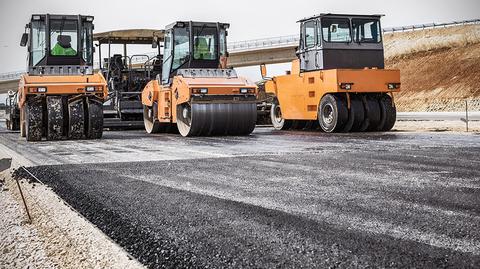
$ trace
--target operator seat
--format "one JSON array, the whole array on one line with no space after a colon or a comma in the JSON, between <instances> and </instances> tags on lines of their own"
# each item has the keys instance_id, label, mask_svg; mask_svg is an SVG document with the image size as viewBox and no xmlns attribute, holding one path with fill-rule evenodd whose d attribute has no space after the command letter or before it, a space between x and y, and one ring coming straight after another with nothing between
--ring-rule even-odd
<instances>
[{"instance_id":1,"label":"operator seat","mask_svg":"<svg viewBox=\"0 0 480 269\"><path fill-rule=\"evenodd\" d=\"M207 39L202 37L200 37L195 40L194 57L194 59L199 60L212 60L212 52L211 54L209 48L208 44Z\"/></svg>"}]
</instances>

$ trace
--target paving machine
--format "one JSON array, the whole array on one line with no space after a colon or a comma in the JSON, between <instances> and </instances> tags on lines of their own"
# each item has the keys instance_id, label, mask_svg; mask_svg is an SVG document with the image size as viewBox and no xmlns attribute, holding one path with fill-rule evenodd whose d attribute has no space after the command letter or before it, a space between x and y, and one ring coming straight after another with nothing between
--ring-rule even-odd
<instances>
[{"instance_id":1,"label":"paving machine","mask_svg":"<svg viewBox=\"0 0 480 269\"><path fill-rule=\"evenodd\" d=\"M118 30L94 34L94 41L98 42L100 70L106 79L108 84L108 98L104 104L105 127L110 128L143 128L143 107L141 99L141 93L143 89L149 81L155 79L162 69L162 58L159 43L163 40L164 30L140 29L134 29L130 30ZM128 51L133 47L142 47L139 45L150 45L156 43L157 52L153 54L134 54L128 55ZM112 54L112 45L119 45L123 47L123 54ZM102 60L102 45L106 45L108 49L108 57Z\"/></svg>"},{"instance_id":2,"label":"paving machine","mask_svg":"<svg viewBox=\"0 0 480 269\"><path fill-rule=\"evenodd\" d=\"M149 82L142 93L142 100L144 111L144 123L147 133L154 133L163 131L175 124L182 136L239 135L248 135L254 130L256 119L256 97L257 89L256 85L237 75L235 70L226 68L228 55L226 43L227 31L229 24L219 23L180 21L167 26L165 32L162 72L156 79Z\"/></svg>"},{"instance_id":3,"label":"paving machine","mask_svg":"<svg viewBox=\"0 0 480 269\"><path fill-rule=\"evenodd\" d=\"M43 15L32 15L31 20L26 26L26 31L21 38L21 46L28 46L28 72L20 77L18 92L18 106L20 110L20 126L21 136L26 137L27 141L39 141L45 136L47 140L72 139L96 139L102 137L103 129L103 110L102 106L107 94L106 82L102 74L93 74L93 17L78 15L57 15L45 14Z\"/></svg>"},{"instance_id":4,"label":"paving machine","mask_svg":"<svg viewBox=\"0 0 480 269\"><path fill-rule=\"evenodd\" d=\"M300 42L297 52L298 59L292 61L292 70L285 75L271 78L266 77L265 65L261 65L262 75L266 81L264 87L266 94L271 96L270 118L274 127L279 130L320 128L326 132L388 131L394 126L396 119L396 110L392 93L400 91L400 70L384 70L384 53L380 21L381 15L320 14L315 16L300 20Z\"/></svg>"}]
</instances>

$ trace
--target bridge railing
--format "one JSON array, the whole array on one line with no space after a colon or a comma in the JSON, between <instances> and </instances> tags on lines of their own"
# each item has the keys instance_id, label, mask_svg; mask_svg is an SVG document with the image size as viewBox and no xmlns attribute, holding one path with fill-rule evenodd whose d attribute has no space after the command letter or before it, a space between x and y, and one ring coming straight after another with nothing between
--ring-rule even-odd
<instances>
[{"instance_id":1,"label":"bridge railing","mask_svg":"<svg viewBox=\"0 0 480 269\"><path fill-rule=\"evenodd\" d=\"M410 31L421 30L437 28L455 26L465 25L476 24L480 24L480 19L475 19L475 20L453 21L454 22L444 23L436 23L424 24L405 26L400 27L384 28L383 31L385 33L390 33L399 32Z\"/></svg>"},{"instance_id":2,"label":"bridge railing","mask_svg":"<svg viewBox=\"0 0 480 269\"><path fill-rule=\"evenodd\" d=\"M228 44L228 50L231 52L237 52L241 51L257 49L270 48L282 46L293 46L298 45L299 41L299 35L289 35L287 36L283 36L270 38L258 39L243 41L233 42Z\"/></svg>"},{"instance_id":3,"label":"bridge railing","mask_svg":"<svg viewBox=\"0 0 480 269\"><path fill-rule=\"evenodd\" d=\"M19 79L19 78L25 71L23 70L21 71L17 71L5 73L0 74L0 81L6 81Z\"/></svg>"}]
</instances>

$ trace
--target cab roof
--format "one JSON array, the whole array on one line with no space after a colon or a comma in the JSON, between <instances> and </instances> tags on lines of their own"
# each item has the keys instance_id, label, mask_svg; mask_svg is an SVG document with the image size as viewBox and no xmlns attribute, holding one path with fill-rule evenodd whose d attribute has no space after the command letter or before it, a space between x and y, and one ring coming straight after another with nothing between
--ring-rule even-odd
<instances>
[{"instance_id":1,"label":"cab roof","mask_svg":"<svg viewBox=\"0 0 480 269\"><path fill-rule=\"evenodd\" d=\"M33 20L37 20L37 18L44 19L48 15L50 19L60 19L75 20L79 18L79 17L83 19L90 18L91 18L92 22L94 17L89 15L73 15L51 14L32 14L31 18L32 22Z\"/></svg>"},{"instance_id":2,"label":"cab roof","mask_svg":"<svg viewBox=\"0 0 480 269\"><path fill-rule=\"evenodd\" d=\"M385 15L378 14L368 15L349 14L342 14L326 13L322 13L320 14L304 18L296 22L302 22L313 19L318 18L329 17L333 18L335 17L339 17L343 18L346 17L365 18L380 18Z\"/></svg>"},{"instance_id":3,"label":"cab roof","mask_svg":"<svg viewBox=\"0 0 480 269\"><path fill-rule=\"evenodd\" d=\"M179 25L187 25L191 23L193 27L194 26L201 26L206 25L206 27L216 27L217 25L217 24L225 29L229 28L230 24L226 23L216 22L208 22L190 21L176 21L166 26L165 29L170 29L176 26L182 27Z\"/></svg>"},{"instance_id":4,"label":"cab roof","mask_svg":"<svg viewBox=\"0 0 480 269\"><path fill-rule=\"evenodd\" d=\"M152 44L154 37L161 41L164 37L164 30L148 29L126 29L122 30L117 30L99 33L94 33L93 40L98 42L101 44L109 43L114 44Z\"/></svg>"}]
</instances>

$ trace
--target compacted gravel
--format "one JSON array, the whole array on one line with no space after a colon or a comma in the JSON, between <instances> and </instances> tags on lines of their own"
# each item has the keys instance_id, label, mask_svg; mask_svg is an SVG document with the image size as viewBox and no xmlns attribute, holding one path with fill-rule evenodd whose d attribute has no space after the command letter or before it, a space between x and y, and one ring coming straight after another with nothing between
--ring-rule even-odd
<instances>
[{"instance_id":1,"label":"compacted gravel","mask_svg":"<svg viewBox=\"0 0 480 269\"><path fill-rule=\"evenodd\" d=\"M248 139L211 138L187 140L178 139L177 153L185 156L172 160L109 162L90 164L63 164L27 168L83 215L140 261L149 267L201 267L212 268L235 267L263 268L282 267L341 267L414 267L418 268L439 267L480 268L480 177L479 164L480 140L478 135L373 135L365 139L360 136L299 136L286 133L258 134L251 139L258 147L233 151L239 143L245 145ZM232 155L210 158L191 158L188 153L200 147L207 150L197 152L219 152ZM268 149L261 155L259 148ZM157 136L154 146L161 142Z\"/></svg>"}]
</instances>

